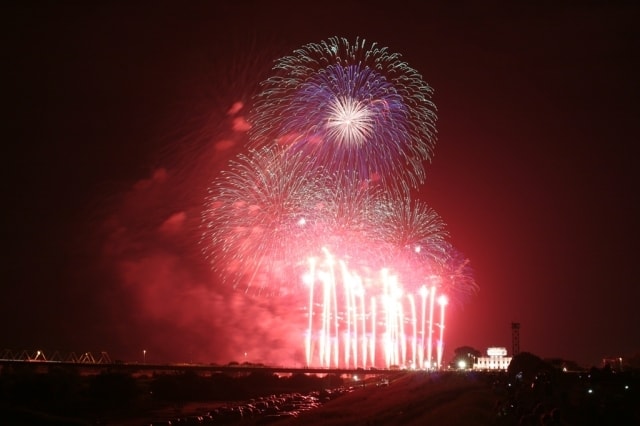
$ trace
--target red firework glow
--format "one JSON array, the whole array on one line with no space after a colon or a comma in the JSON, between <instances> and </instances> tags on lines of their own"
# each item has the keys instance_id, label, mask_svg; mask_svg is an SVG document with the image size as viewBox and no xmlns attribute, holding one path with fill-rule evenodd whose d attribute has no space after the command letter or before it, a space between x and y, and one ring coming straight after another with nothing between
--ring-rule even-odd
<instances>
[{"instance_id":1,"label":"red firework glow","mask_svg":"<svg viewBox=\"0 0 640 426\"><path fill-rule=\"evenodd\" d=\"M430 207L411 199L409 189L421 180L423 161L429 158L433 141L434 106L427 97L431 90L412 69L373 45L371 55L381 55L386 65L373 69L349 65L359 63L361 50L369 45L359 40L352 50L347 40L335 39L295 52L301 57L286 57L275 68L277 76L269 79L249 122L253 123L250 145L255 146L246 154L240 154L211 186L203 217L205 250L216 271L233 288L260 295L298 298L297 310L305 312L307 325L303 340L305 365L329 367L388 367L441 368L444 342L446 294L457 296L476 289L465 259L462 263L448 242L444 223ZM317 84L299 92L300 81L292 77L307 73L333 82L329 85ZM321 69L307 66L307 51L325 55L336 62ZM316 148L311 151L305 148L311 140ZM438 305L440 310L439 321L435 321ZM434 343L434 328L440 330ZM329 111L317 113L329 104Z\"/></svg>"}]
</instances>

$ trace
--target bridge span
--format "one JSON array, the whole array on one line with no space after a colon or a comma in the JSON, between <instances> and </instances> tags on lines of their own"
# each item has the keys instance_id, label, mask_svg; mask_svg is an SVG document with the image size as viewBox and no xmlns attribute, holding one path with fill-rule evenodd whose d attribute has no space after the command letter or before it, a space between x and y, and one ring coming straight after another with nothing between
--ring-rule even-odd
<instances>
[{"instance_id":1,"label":"bridge span","mask_svg":"<svg viewBox=\"0 0 640 426\"><path fill-rule=\"evenodd\" d=\"M328 374L353 376L358 375L397 375L404 371L395 369L331 368L272 366L245 363L241 364L233 363L227 365L192 363L157 363L112 361L108 353L104 351L94 354L90 352L85 352L77 354L72 352L63 354L57 351L52 353L46 353L40 350L11 351L6 349L0 353L0 369L7 367L19 368L28 365L41 371L47 371L53 367L59 367L75 369L88 373L112 372L117 371L134 374L153 373L174 373L190 371L203 374L226 373L253 373L258 372L276 374Z\"/></svg>"},{"instance_id":2,"label":"bridge span","mask_svg":"<svg viewBox=\"0 0 640 426\"><path fill-rule=\"evenodd\" d=\"M235 373L248 374L257 372L275 374L310 374L321 375L330 374L342 376L367 375L367 376L382 375L388 376L403 374L405 370L371 369L316 368L276 366L249 366L245 365L231 366L181 363L175 364L160 364L122 363L84 363L57 361L21 361L0 359L0 370L6 367L18 368L28 366L41 370L46 371L52 368L67 368L80 370L86 372L126 372L131 374L154 373L169 373L192 372L203 374L225 373L230 374Z\"/></svg>"}]
</instances>

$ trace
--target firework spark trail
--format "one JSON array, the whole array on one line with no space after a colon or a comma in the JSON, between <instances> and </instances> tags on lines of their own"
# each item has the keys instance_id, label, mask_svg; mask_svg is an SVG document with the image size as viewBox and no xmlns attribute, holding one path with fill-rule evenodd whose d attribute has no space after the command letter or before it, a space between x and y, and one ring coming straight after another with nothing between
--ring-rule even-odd
<instances>
[{"instance_id":1,"label":"firework spark trail","mask_svg":"<svg viewBox=\"0 0 640 426\"><path fill-rule=\"evenodd\" d=\"M415 253L429 258L435 261L441 261L445 248L448 233L446 229L446 225L437 212L423 202L412 200L408 197L392 197L385 195L379 199L380 216L379 221L383 239L398 247L404 247Z\"/></svg>"},{"instance_id":2,"label":"firework spark trail","mask_svg":"<svg viewBox=\"0 0 640 426\"><path fill-rule=\"evenodd\" d=\"M308 153L313 166L326 168L337 173L357 171L364 179L379 180L389 188L415 187L424 182L424 160L431 160L435 139L435 105L430 101L432 90L415 70L386 48L357 39L353 44L342 38L332 38L326 41L306 45L278 61L274 67L274 75L264 82L250 119L253 125L250 135L252 147L279 143L293 150Z\"/></svg>"},{"instance_id":3,"label":"firework spark trail","mask_svg":"<svg viewBox=\"0 0 640 426\"><path fill-rule=\"evenodd\" d=\"M386 367L411 364L425 369L442 366L445 303L435 297L451 293L459 299L477 290L468 263L450 244L444 221L426 203L411 200L410 189L424 182L424 162L431 159L435 138L435 107L430 100L431 90L418 73L385 48L360 40L350 43L346 39L333 38L317 44L309 44L276 62L273 75L264 82L252 113L248 155L239 155L212 185L203 216L205 249L216 270L236 288L268 295L306 294L306 306L296 307L307 313L303 343L306 365L369 367L382 361ZM434 321L437 299L441 310L438 325ZM436 346L432 337L437 326L441 330Z\"/></svg>"},{"instance_id":4,"label":"firework spark trail","mask_svg":"<svg viewBox=\"0 0 640 426\"><path fill-rule=\"evenodd\" d=\"M473 268L471 267L469 259L462 254L448 242L443 245L443 255L440 262L431 263L432 269L431 269L433 276L438 276L439 285L443 292L447 294L449 303L453 305L461 306L478 291L478 286L474 278Z\"/></svg>"}]
</instances>

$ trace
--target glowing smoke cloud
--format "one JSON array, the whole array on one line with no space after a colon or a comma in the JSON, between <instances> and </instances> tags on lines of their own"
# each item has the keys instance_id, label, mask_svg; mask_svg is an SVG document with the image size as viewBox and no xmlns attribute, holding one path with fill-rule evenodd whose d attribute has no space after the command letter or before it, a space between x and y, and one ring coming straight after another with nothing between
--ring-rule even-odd
<instances>
[{"instance_id":1,"label":"glowing smoke cloud","mask_svg":"<svg viewBox=\"0 0 640 426\"><path fill-rule=\"evenodd\" d=\"M423 368L441 367L443 354L446 293L452 295L472 293L476 288L469 268L447 241L448 235L443 220L426 204L411 200L409 190L424 182L424 162L431 159L435 138L435 107L430 100L431 90L417 72L385 49L358 39L353 45L343 39L333 38L318 44L309 44L276 62L272 76L263 83L252 114L248 155L240 155L211 187L203 216L204 231L202 241L215 269L236 288L261 295L297 295L298 306L290 306L307 326L301 337L306 365L361 367L402 365Z\"/></svg>"}]
</instances>

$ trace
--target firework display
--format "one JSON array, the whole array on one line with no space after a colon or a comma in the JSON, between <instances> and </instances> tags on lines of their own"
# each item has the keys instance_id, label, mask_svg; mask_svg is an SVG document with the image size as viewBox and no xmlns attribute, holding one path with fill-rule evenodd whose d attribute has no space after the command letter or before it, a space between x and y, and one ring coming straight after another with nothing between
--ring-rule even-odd
<instances>
[{"instance_id":1,"label":"firework display","mask_svg":"<svg viewBox=\"0 0 640 426\"><path fill-rule=\"evenodd\" d=\"M431 90L418 73L385 48L357 39L352 43L336 37L317 44L309 44L276 62L272 75L263 83L250 119L251 127L247 154L240 154L211 186L203 215L203 245L206 253L223 280L239 290L260 295L300 295L300 306L294 307L304 313L304 364L310 366L439 368L442 364L445 312L449 299L460 300L477 289L467 260L451 247L444 222L437 213L422 201L411 200L410 191L424 182L424 162L431 160L435 139L435 107L430 99Z\"/></svg>"},{"instance_id":2,"label":"firework display","mask_svg":"<svg viewBox=\"0 0 640 426\"><path fill-rule=\"evenodd\" d=\"M340 173L357 171L362 178L373 181L378 180L391 187L401 184L413 187L424 182L424 162L431 159L435 138L435 105L430 101L432 90L415 70L386 48L357 39L353 43L341 38L333 38L319 43L307 44L290 55L278 60L274 67L274 74L263 83L252 116L251 145L258 146L281 144L291 150L308 153L310 165L326 168L333 172Z\"/></svg>"}]
</instances>

